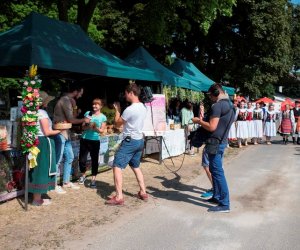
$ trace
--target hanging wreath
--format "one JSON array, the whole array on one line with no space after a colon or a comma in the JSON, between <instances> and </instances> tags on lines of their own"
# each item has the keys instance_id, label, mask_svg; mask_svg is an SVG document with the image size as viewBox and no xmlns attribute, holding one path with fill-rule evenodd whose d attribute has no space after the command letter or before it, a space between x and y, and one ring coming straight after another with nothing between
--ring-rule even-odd
<instances>
[{"instance_id":1,"label":"hanging wreath","mask_svg":"<svg viewBox=\"0 0 300 250\"><path fill-rule=\"evenodd\" d=\"M41 103L41 99L39 95L39 90L41 86L41 81L37 75L37 65L33 65L29 68L29 72L26 72L26 75L23 81L22 97L23 103L21 110L23 114L21 121L22 121L22 131L21 144L22 152L28 154L29 165L30 169L36 166L36 158L39 152L37 146L39 142L37 134L38 132L37 123L38 125L38 111Z\"/></svg>"}]
</instances>

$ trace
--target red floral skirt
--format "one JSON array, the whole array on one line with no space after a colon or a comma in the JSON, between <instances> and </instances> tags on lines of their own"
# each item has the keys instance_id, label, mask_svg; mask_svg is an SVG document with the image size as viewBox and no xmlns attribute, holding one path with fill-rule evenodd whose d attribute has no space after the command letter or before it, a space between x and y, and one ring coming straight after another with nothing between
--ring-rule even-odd
<instances>
[{"instance_id":1,"label":"red floral skirt","mask_svg":"<svg viewBox=\"0 0 300 250\"><path fill-rule=\"evenodd\" d=\"M281 127L280 129L282 134L292 134L293 132L292 123L290 119L283 119L281 123Z\"/></svg>"}]
</instances>

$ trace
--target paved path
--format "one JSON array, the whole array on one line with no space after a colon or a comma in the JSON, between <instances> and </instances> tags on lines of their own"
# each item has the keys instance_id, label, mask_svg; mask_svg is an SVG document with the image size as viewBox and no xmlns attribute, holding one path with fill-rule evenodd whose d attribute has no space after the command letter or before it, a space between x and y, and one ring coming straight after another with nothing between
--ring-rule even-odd
<instances>
[{"instance_id":1,"label":"paved path","mask_svg":"<svg viewBox=\"0 0 300 250\"><path fill-rule=\"evenodd\" d=\"M108 225L104 228L95 228L81 240L70 242L66 242L65 247L69 249L126 249L134 250L149 249L203 249L207 250L226 249L279 249L300 249L300 146L274 144L270 146L265 145L249 146L236 157L226 164L225 168L231 194L231 212L227 214L211 214L206 211L209 206L198 197L202 191L199 187L207 187L207 180L204 174L195 179L188 185L178 185L174 188L167 191L152 190L154 198L150 200L148 204L138 211L120 219L116 223ZM162 183L168 186L169 182L166 180Z\"/></svg>"}]
</instances>

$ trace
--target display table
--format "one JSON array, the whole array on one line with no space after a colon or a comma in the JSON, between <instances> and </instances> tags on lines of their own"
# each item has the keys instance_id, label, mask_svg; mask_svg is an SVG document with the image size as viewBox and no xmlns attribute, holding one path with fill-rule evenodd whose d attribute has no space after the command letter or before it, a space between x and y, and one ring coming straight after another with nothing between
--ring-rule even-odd
<instances>
[{"instance_id":1,"label":"display table","mask_svg":"<svg viewBox=\"0 0 300 250\"><path fill-rule=\"evenodd\" d=\"M175 130L167 130L163 135L155 136L146 136L146 140L145 153L146 155L149 154L160 152L160 160L168 158L173 156L177 156L184 153L185 151L185 146L186 148L184 129L177 129Z\"/></svg>"}]
</instances>

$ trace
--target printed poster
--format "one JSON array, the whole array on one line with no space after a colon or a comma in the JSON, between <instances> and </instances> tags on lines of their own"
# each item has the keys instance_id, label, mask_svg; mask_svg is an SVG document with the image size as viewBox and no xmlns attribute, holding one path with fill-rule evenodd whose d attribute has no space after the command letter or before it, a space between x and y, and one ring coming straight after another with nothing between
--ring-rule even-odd
<instances>
[{"instance_id":1,"label":"printed poster","mask_svg":"<svg viewBox=\"0 0 300 250\"><path fill-rule=\"evenodd\" d=\"M147 109L147 113L146 118L144 124L143 133L144 131L145 136L159 136L164 134L166 130L166 112L165 95L161 94L154 94L153 96L154 100L150 103L145 103Z\"/></svg>"}]
</instances>

